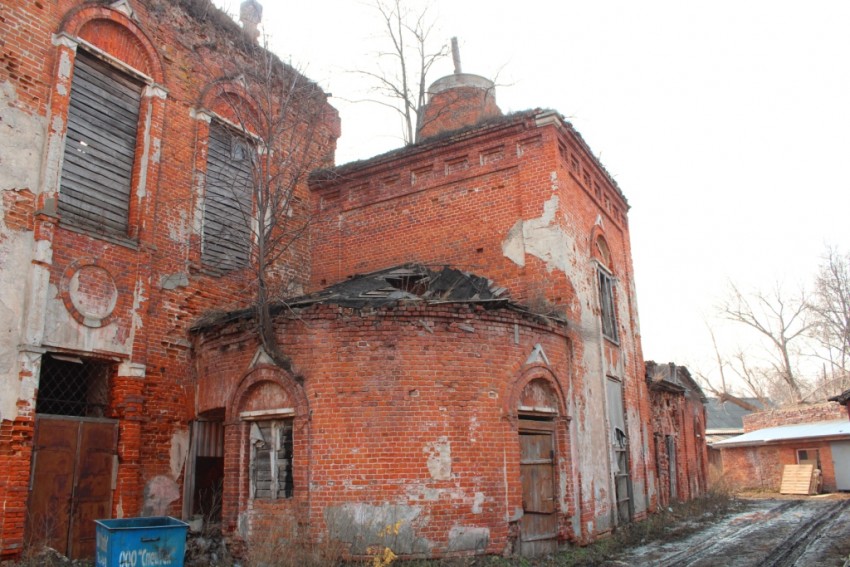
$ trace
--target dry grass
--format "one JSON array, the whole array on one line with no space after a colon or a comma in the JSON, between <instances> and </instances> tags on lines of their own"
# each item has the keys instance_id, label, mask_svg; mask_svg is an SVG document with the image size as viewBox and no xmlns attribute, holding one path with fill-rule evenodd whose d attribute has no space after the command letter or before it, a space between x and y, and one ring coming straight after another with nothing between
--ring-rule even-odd
<instances>
[{"instance_id":1,"label":"dry grass","mask_svg":"<svg viewBox=\"0 0 850 567\"><path fill-rule=\"evenodd\" d=\"M584 547L575 547L551 556L540 558L475 557L429 561L425 560L398 562L399 567L586 567L616 565L616 558L629 548L655 541L662 541L680 538L701 529L705 524L714 522L738 508L739 504L730 492L723 490L712 490L706 497L688 502L676 504L651 515L646 520L625 525L609 536Z\"/></svg>"},{"instance_id":2,"label":"dry grass","mask_svg":"<svg viewBox=\"0 0 850 567\"><path fill-rule=\"evenodd\" d=\"M311 542L306 529L295 522L283 522L266 531L256 529L247 544L245 567L322 567L340 565L347 550L346 546L336 541L321 542L317 544Z\"/></svg>"}]
</instances>

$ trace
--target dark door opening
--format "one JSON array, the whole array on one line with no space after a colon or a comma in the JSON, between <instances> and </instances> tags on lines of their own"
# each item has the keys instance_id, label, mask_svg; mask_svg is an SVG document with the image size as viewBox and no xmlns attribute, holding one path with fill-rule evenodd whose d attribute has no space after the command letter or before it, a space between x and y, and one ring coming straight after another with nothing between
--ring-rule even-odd
<instances>
[{"instance_id":1,"label":"dark door opening","mask_svg":"<svg viewBox=\"0 0 850 567\"><path fill-rule=\"evenodd\" d=\"M207 523L218 523L221 519L221 512L224 471L224 435L223 412L212 412L192 424L190 451L185 478L184 495L184 516L188 518L200 516Z\"/></svg>"}]
</instances>

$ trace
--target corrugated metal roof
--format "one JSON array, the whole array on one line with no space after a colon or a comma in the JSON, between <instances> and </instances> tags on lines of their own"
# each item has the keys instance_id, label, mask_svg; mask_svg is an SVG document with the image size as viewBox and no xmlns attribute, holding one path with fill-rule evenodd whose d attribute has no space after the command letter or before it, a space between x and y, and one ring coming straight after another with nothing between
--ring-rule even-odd
<instances>
[{"instance_id":1,"label":"corrugated metal roof","mask_svg":"<svg viewBox=\"0 0 850 567\"><path fill-rule=\"evenodd\" d=\"M714 446L726 447L735 446L749 446L789 440L834 437L850 437L850 420L811 423L781 426L762 429L746 433L727 440L714 443Z\"/></svg>"}]
</instances>

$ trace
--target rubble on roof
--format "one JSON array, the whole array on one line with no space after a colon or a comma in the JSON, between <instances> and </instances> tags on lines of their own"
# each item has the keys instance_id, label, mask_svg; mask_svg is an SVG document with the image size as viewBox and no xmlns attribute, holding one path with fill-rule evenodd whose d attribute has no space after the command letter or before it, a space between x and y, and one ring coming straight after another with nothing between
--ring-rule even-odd
<instances>
[{"instance_id":1,"label":"rubble on roof","mask_svg":"<svg viewBox=\"0 0 850 567\"><path fill-rule=\"evenodd\" d=\"M444 302L464 302L479 303L492 302L507 304L509 300L505 288L499 287L486 278L448 267L436 270L420 265L408 264L363 275L354 276L343 282L331 286L321 291L288 301L288 305L293 308L318 303L331 303L347 307L359 308L367 306L380 306L402 301L435 303Z\"/></svg>"},{"instance_id":2,"label":"rubble on roof","mask_svg":"<svg viewBox=\"0 0 850 567\"><path fill-rule=\"evenodd\" d=\"M487 278L446 266L437 269L417 264L407 264L362 275L352 276L347 280L310 294L278 302L272 307L273 314L320 304L331 304L349 308L383 307L401 303L420 303L429 305L451 303L477 304L492 308L504 308L523 313L541 321L553 321L564 324L568 322L565 315L533 313L529 308L511 300L506 289L497 285ZM190 332L198 332L211 327L254 317L255 308L227 312L209 313L193 325Z\"/></svg>"}]
</instances>

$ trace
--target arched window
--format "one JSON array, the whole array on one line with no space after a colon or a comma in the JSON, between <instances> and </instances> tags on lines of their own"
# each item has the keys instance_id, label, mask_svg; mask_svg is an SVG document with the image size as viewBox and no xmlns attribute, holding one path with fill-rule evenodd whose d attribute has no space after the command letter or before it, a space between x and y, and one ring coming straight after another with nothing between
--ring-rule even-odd
<instances>
[{"instance_id":1,"label":"arched window","mask_svg":"<svg viewBox=\"0 0 850 567\"><path fill-rule=\"evenodd\" d=\"M611 257L610 250L603 236L599 235L595 240L596 251L600 265L597 269L597 274L599 290L600 308L601 319L603 336L615 343L619 340L616 315L615 288L615 281L611 269Z\"/></svg>"},{"instance_id":2,"label":"arched window","mask_svg":"<svg viewBox=\"0 0 850 567\"><path fill-rule=\"evenodd\" d=\"M57 84L51 105L54 113L65 120L53 121L51 135L64 136L61 167L45 171L45 192L58 192L58 210L62 225L123 243L138 238L142 197L151 195L147 183L152 182L149 164L153 130L162 123L166 90L160 86L163 76L162 67L155 48L133 19L120 9L104 6L84 5L68 14L55 40L58 49Z\"/></svg>"},{"instance_id":3,"label":"arched window","mask_svg":"<svg viewBox=\"0 0 850 567\"><path fill-rule=\"evenodd\" d=\"M245 135L241 135L219 119L213 118L210 123L206 170L206 186L203 209L204 219L202 238L202 264L214 270L225 271L246 267L249 263L252 238L254 181L255 170L257 163L254 147Z\"/></svg>"},{"instance_id":4,"label":"arched window","mask_svg":"<svg viewBox=\"0 0 850 567\"><path fill-rule=\"evenodd\" d=\"M68 114L66 138L60 183L59 210L63 221L98 232L126 236L128 231L132 176L136 155L141 96L143 85L139 80L117 69L85 50L78 49L75 60Z\"/></svg>"}]
</instances>

